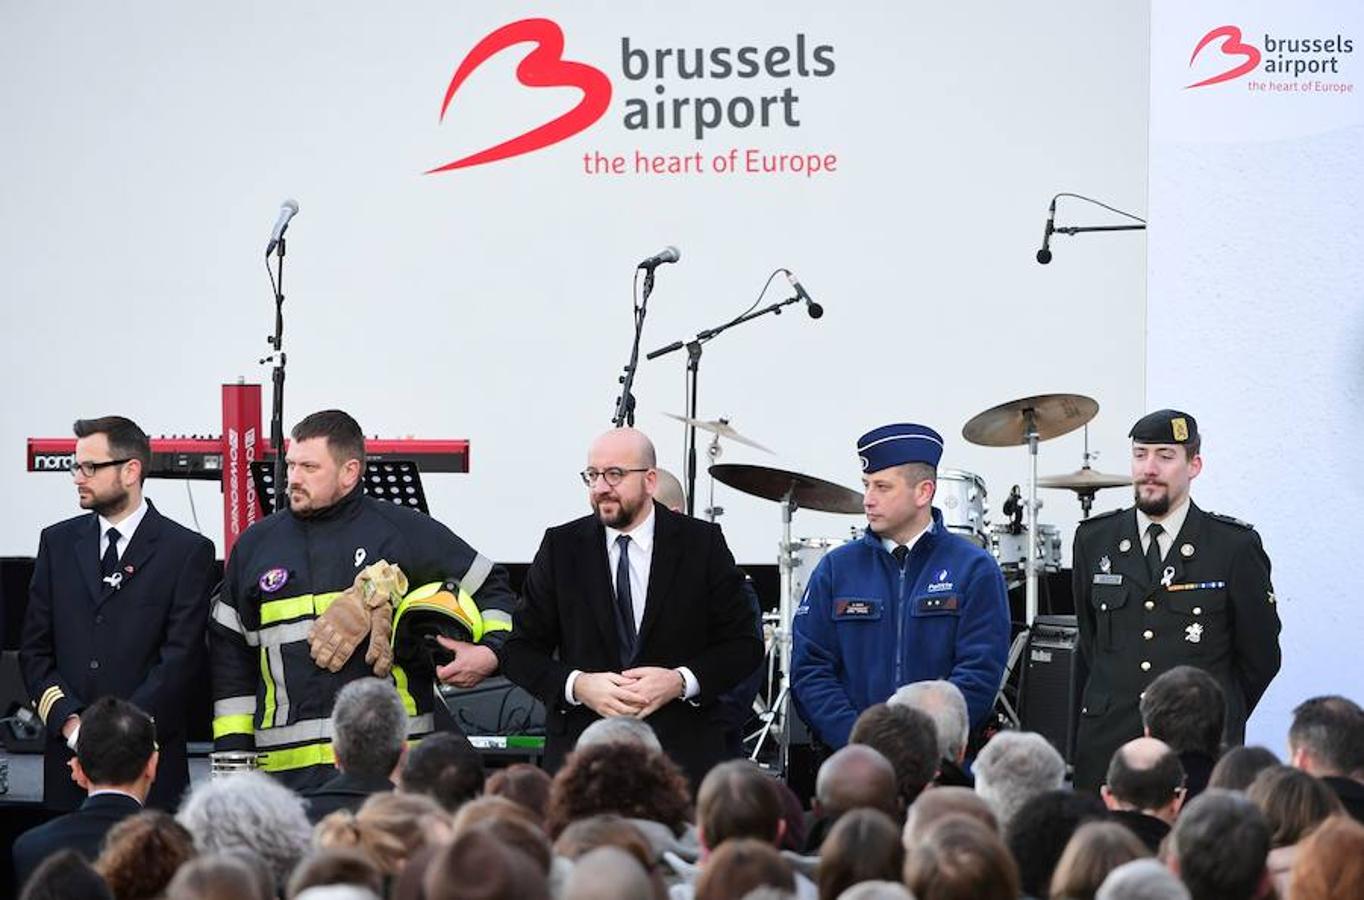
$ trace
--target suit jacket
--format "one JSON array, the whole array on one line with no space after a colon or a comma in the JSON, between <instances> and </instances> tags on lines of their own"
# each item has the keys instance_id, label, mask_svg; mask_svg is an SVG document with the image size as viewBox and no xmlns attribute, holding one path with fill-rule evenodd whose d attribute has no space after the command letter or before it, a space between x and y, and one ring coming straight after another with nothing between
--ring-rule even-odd
<instances>
[{"instance_id":1,"label":"suit jacket","mask_svg":"<svg viewBox=\"0 0 1364 900\"><path fill-rule=\"evenodd\" d=\"M542 701L546 709L546 769L556 770L583 730L599 716L590 708L565 701L565 681L574 668L586 672L620 671L634 666L689 667L699 683L699 695L688 701L671 701L648 718L665 750L697 782L711 766L724 758L723 730L712 721L708 707L715 698L750 674L762 659L762 643L754 629L750 604L742 589L743 580L718 526L672 512L655 502L655 535L645 606L634 660L622 660L604 527L594 514L548 530L526 577L510 635L502 651L505 675Z\"/></svg>"},{"instance_id":2,"label":"suit jacket","mask_svg":"<svg viewBox=\"0 0 1364 900\"><path fill-rule=\"evenodd\" d=\"M26 688L47 728L44 762L44 801L52 809L75 809L85 795L71 780L66 762L71 756L60 733L65 720L105 694L127 699L154 718L160 752L158 773L147 804L173 811L188 783L185 732L187 686L204 675L205 635L215 551L212 542L162 516L151 504L120 559L121 580L116 587L101 582L98 517L91 513L53 525L42 532L32 580L19 657Z\"/></svg>"},{"instance_id":3,"label":"suit jacket","mask_svg":"<svg viewBox=\"0 0 1364 900\"><path fill-rule=\"evenodd\" d=\"M1144 732L1138 706L1143 691L1157 676L1180 664L1207 670L1221 685L1226 701L1225 741L1232 745L1242 743L1246 719L1280 667L1279 622L1270 577L1270 563L1253 528L1239 520L1204 512L1191 502L1187 516L1161 566L1168 579L1150 577L1133 508L1096 516L1080 524L1074 542L1073 587L1079 633L1078 683L1084 686L1076 742L1074 784L1078 790L1098 790L1114 750Z\"/></svg>"},{"instance_id":4,"label":"suit jacket","mask_svg":"<svg viewBox=\"0 0 1364 900\"><path fill-rule=\"evenodd\" d=\"M316 824L330 813L340 810L357 811L372 794L394 791L394 785L386 778L373 778L355 775L339 770L335 775L313 790L303 793L307 804L306 812L310 822Z\"/></svg>"},{"instance_id":5,"label":"suit jacket","mask_svg":"<svg viewBox=\"0 0 1364 900\"><path fill-rule=\"evenodd\" d=\"M32 873L48 856L60 850L71 849L80 853L89 861L93 862L99 854L104 837L118 822L139 812L142 808L136 800L124 794L105 793L87 798L78 810L59 817L23 833L16 839L12 849L16 887L21 889Z\"/></svg>"}]
</instances>

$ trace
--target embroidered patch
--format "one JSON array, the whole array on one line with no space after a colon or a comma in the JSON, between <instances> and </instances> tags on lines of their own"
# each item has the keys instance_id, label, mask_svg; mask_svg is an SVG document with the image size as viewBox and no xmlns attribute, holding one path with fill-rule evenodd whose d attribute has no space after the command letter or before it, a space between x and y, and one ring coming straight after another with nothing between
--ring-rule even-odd
<instances>
[{"instance_id":1,"label":"embroidered patch","mask_svg":"<svg viewBox=\"0 0 1364 900\"><path fill-rule=\"evenodd\" d=\"M950 591L954 589L954 583L949 580L949 574L947 569L942 569L937 573L935 581L927 586L926 590L931 593Z\"/></svg>"},{"instance_id":2,"label":"embroidered patch","mask_svg":"<svg viewBox=\"0 0 1364 900\"><path fill-rule=\"evenodd\" d=\"M264 592L269 593L277 591L287 583L289 576L288 570L282 567L275 567L268 570L260 576L258 583L260 588Z\"/></svg>"}]
</instances>

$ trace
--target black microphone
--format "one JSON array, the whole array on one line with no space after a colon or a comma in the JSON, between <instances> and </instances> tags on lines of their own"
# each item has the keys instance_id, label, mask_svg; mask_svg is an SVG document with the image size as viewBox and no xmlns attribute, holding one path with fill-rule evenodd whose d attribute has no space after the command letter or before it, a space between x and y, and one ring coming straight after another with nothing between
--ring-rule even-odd
<instances>
[{"instance_id":1,"label":"black microphone","mask_svg":"<svg viewBox=\"0 0 1364 900\"><path fill-rule=\"evenodd\" d=\"M803 287L789 270L783 270L792 287L797 292L797 297L805 302L809 316L814 319L818 319L824 314L824 310L822 306L813 300Z\"/></svg>"},{"instance_id":2,"label":"black microphone","mask_svg":"<svg viewBox=\"0 0 1364 900\"><path fill-rule=\"evenodd\" d=\"M680 260L680 252L676 246L668 246L662 251L642 261L637 267L638 269L652 270L659 265L667 263L674 263Z\"/></svg>"},{"instance_id":3,"label":"black microphone","mask_svg":"<svg viewBox=\"0 0 1364 900\"><path fill-rule=\"evenodd\" d=\"M286 199L281 207L279 216L272 231L265 253L267 257L272 253L284 235L291 220L299 211L299 205L295 199Z\"/></svg>"},{"instance_id":4,"label":"black microphone","mask_svg":"<svg viewBox=\"0 0 1364 900\"><path fill-rule=\"evenodd\" d=\"M1054 197L1049 207L1049 213L1044 232L1044 237L1041 249L1037 252L1036 257L1037 262L1044 265L1050 263L1052 259L1052 253L1049 248L1050 238L1054 232L1054 222L1056 202Z\"/></svg>"}]
</instances>

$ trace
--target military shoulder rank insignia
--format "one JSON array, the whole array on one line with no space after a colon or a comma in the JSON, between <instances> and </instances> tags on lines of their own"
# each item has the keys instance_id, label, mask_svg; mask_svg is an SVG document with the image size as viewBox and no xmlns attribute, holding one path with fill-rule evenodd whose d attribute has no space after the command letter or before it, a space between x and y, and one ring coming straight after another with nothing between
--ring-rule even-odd
<instances>
[{"instance_id":1,"label":"military shoulder rank insignia","mask_svg":"<svg viewBox=\"0 0 1364 900\"><path fill-rule=\"evenodd\" d=\"M1232 516L1222 514L1208 511L1207 515L1216 520L1242 528L1250 530L1254 529L1253 524Z\"/></svg>"}]
</instances>

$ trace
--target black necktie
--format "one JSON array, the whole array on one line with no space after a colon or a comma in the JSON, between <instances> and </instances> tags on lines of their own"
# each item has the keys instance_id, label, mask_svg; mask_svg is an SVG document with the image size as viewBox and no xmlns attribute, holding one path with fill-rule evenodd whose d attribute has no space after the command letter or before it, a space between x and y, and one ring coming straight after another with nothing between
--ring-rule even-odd
<instances>
[{"instance_id":1,"label":"black necktie","mask_svg":"<svg viewBox=\"0 0 1364 900\"><path fill-rule=\"evenodd\" d=\"M616 542L619 549L619 557L616 576L616 599L618 612L622 620L625 643L623 647L623 658L628 661L633 658L637 634L636 630L630 579L629 554L630 536L625 534L617 536Z\"/></svg>"},{"instance_id":2,"label":"black necktie","mask_svg":"<svg viewBox=\"0 0 1364 900\"><path fill-rule=\"evenodd\" d=\"M112 575L117 571L119 560L118 545L121 535L115 527L110 527L106 533L108 545L101 561L101 577L106 578Z\"/></svg>"},{"instance_id":3,"label":"black necktie","mask_svg":"<svg viewBox=\"0 0 1364 900\"><path fill-rule=\"evenodd\" d=\"M1153 583L1160 580L1162 559L1158 538L1165 531L1159 523L1151 523L1148 528L1149 543L1146 556L1151 579Z\"/></svg>"},{"instance_id":4,"label":"black necktie","mask_svg":"<svg viewBox=\"0 0 1364 900\"><path fill-rule=\"evenodd\" d=\"M909 552L908 545L897 545L891 553L902 568Z\"/></svg>"}]
</instances>

